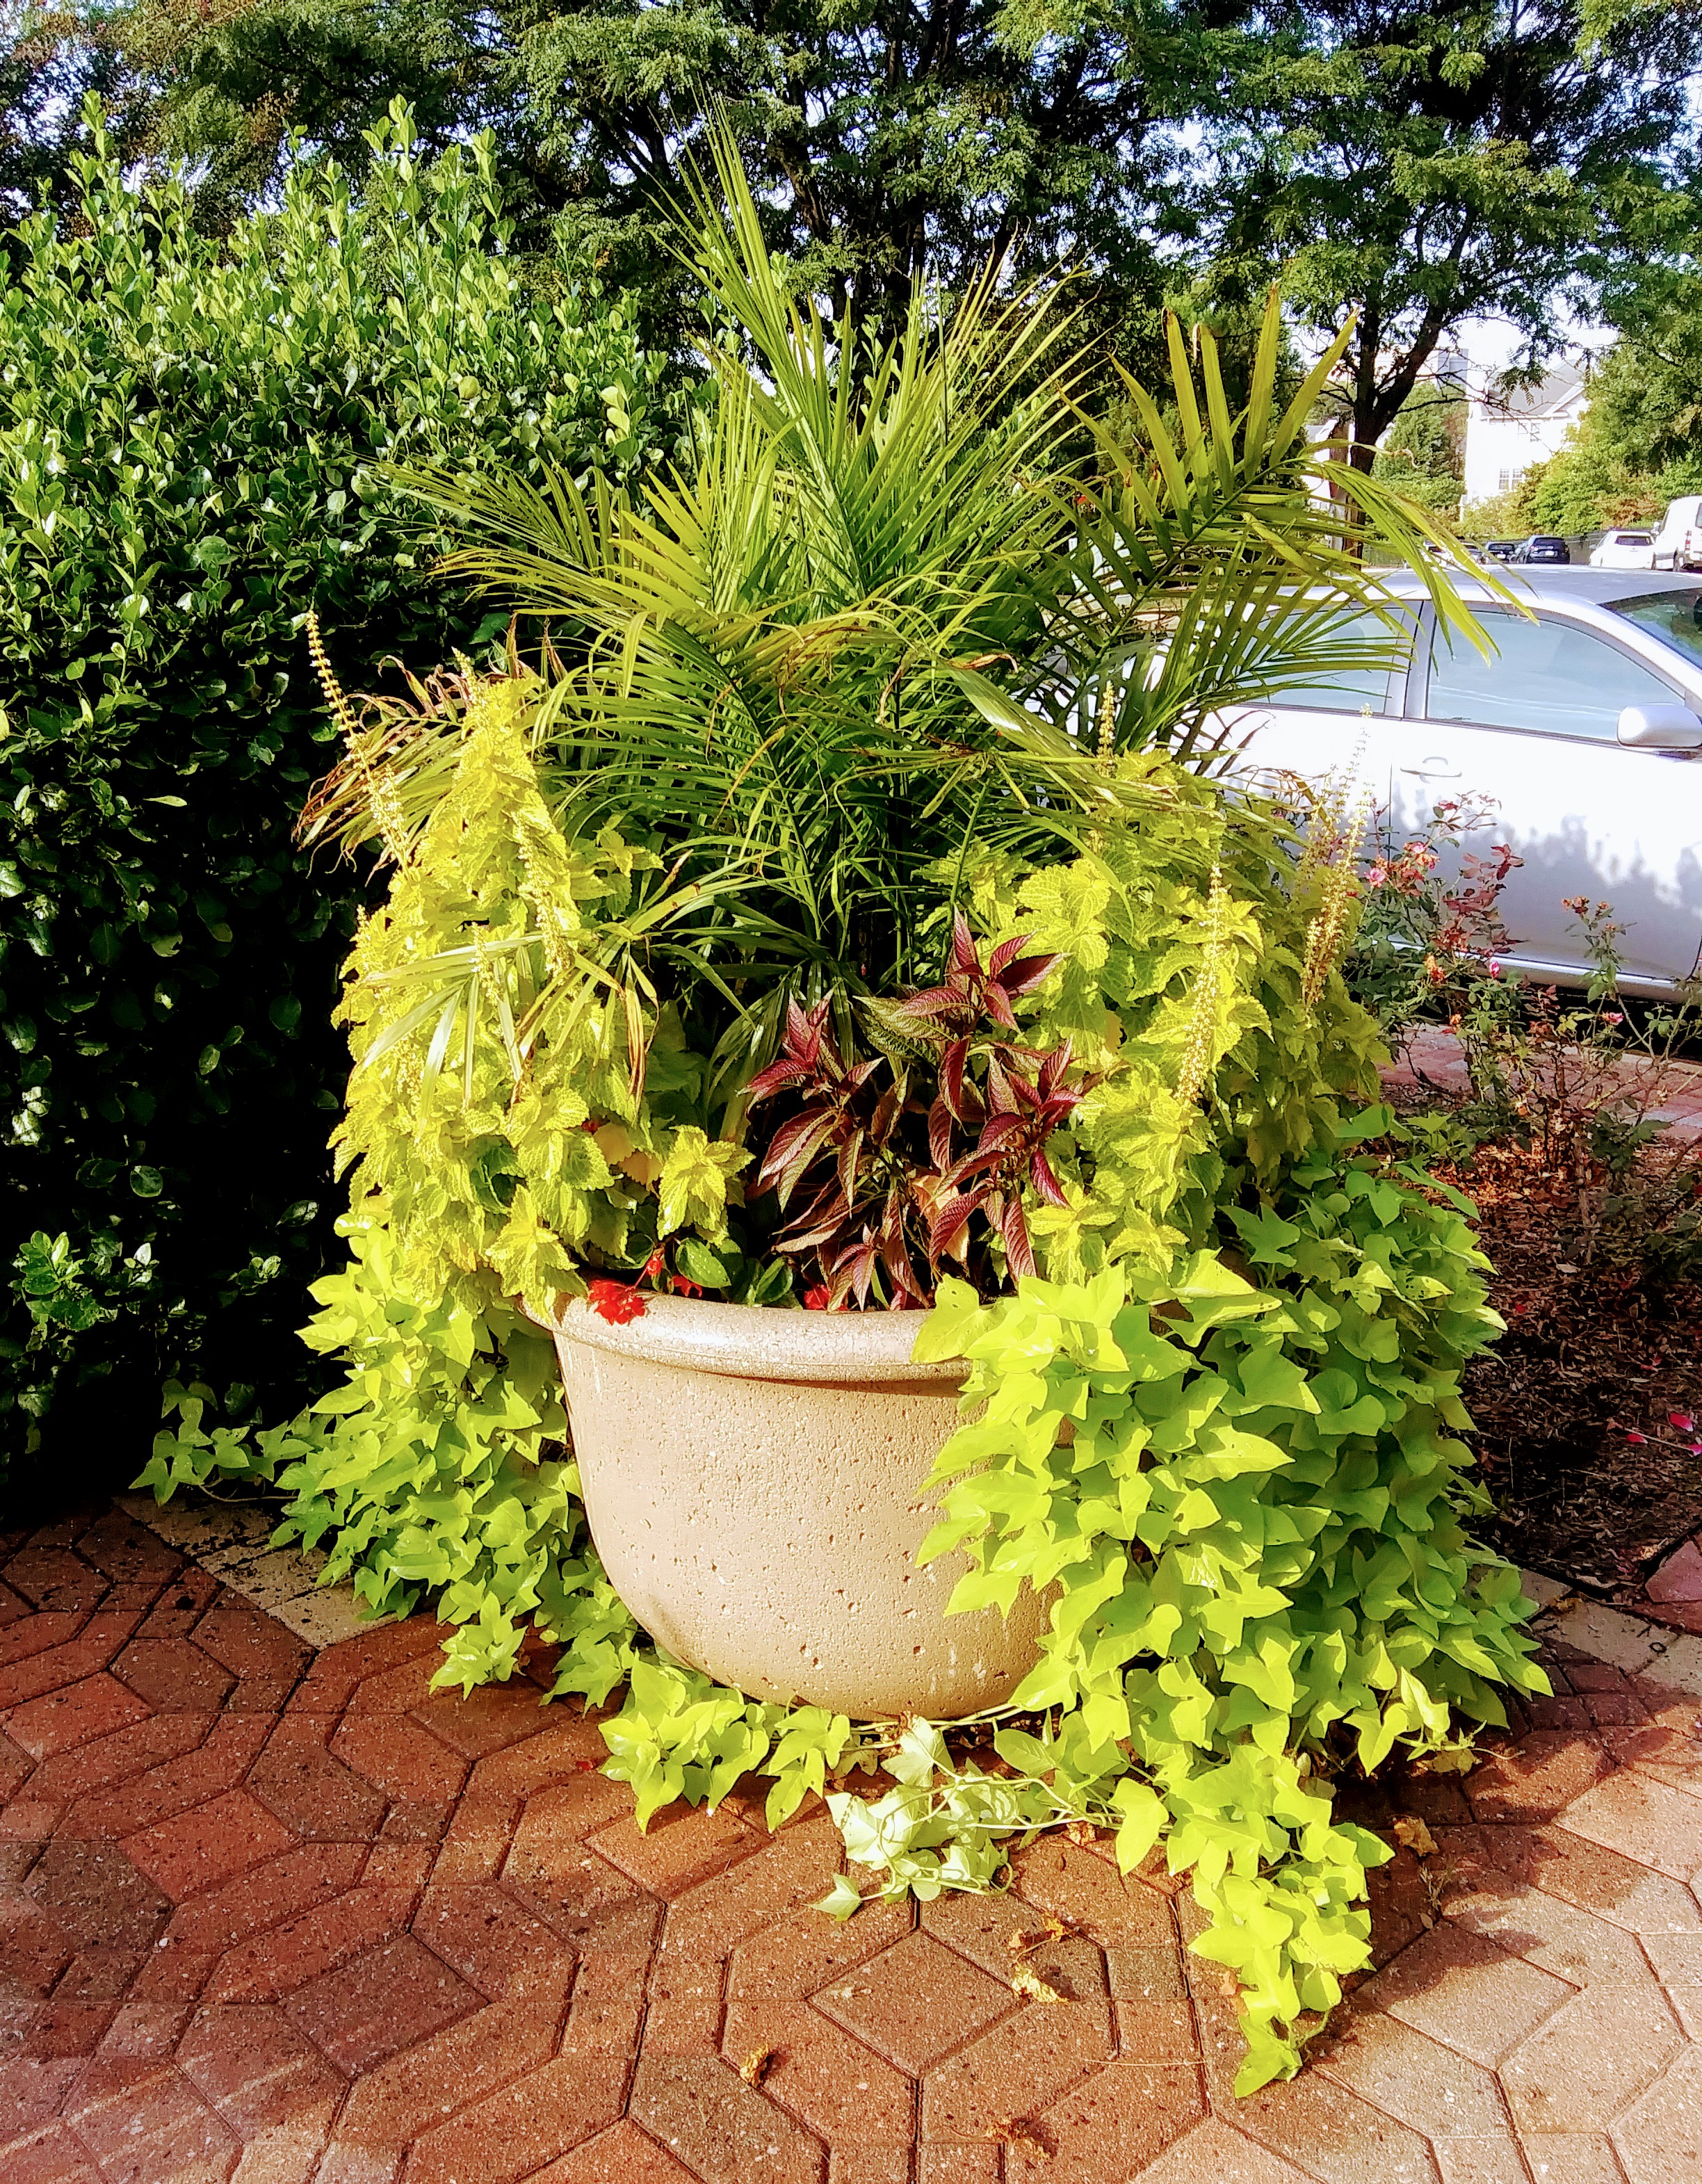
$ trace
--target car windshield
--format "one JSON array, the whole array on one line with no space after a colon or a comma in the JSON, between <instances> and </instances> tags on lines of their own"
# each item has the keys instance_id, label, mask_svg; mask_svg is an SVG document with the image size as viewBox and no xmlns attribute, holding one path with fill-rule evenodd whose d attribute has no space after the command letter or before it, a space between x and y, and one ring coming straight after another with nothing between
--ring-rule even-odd
<instances>
[{"instance_id":1,"label":"car windshield","mask_svg":"<svg viewBox=\"0 0 1702 2184\"><path fill-rule=\"evenodd\" d=\"M1611 610L1644 628L1692 665L1702 665L1702 589L1689 588L1646 594L1611 603Z\"/></svg>"},{"instance_id":2,"label":"car windshield","mask_svg":"<svg viewBox=\"0 0 1702 2184\"><path fill-rule=\"evenodd\" d=\"M1652 534L1643 532L1623 532L1615 534L1614 543L1621 545L1635 546L1645 545L1652 543Z\"/></svg>"}]
</instances>

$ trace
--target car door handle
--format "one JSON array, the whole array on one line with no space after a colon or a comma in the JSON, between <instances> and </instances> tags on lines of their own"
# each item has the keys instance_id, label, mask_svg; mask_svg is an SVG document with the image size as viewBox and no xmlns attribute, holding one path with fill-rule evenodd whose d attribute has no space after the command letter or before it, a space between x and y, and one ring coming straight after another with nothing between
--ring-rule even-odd
<instances>
[{"instance_id":1,"label":"car door handle","mask_svg":"<svg viewBox=\"0 0 1702 2184\"><path fill-rule=\"evenodd\" d=\"M1416 766L1401 769L1404 772L1421 780L1457 780L1462 777L1459 770L1449 768L1441 756L1427 757Z\"/></svg>"}]
</instances>

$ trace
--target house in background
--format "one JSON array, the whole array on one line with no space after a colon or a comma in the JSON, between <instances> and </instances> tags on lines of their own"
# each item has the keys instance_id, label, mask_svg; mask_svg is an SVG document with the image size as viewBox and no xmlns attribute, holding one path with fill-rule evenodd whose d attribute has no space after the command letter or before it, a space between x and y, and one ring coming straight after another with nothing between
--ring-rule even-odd
<instances>
[{"instance_id":1,"label":"house in background","mask_svg":"<svg viewBox=\"0 0 1702 2184\"><path fill-rule=\"evenodd\" d=\"M1471 395L1466 422L1462 489L1466 502L1484 501L1511 489L1527 471L1560 450L1571 427L1581 420L1588 402L1588 379L1577 366L1568 364L1558 365L1538 386L1506 391L1492 381L1487 392Z\"/></svg>"}]
</instances>

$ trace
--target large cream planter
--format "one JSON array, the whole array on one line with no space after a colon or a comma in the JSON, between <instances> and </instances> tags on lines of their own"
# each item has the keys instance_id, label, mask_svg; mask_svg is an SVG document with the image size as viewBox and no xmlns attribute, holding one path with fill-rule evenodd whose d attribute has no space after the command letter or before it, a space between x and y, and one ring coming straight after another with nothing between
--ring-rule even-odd
<instances>
[{"instance_id":1,"label":"large cream planter","mask_svg":"<svg viewBox=\"0 0 1702 2184\"><path fill-rule=\"evenodd\" d=\"M948 1617L945 1606L967 1559L955 1553L917 1568L915 1552L939 1513L922 1501L922 1483L956 1424L962 1362L921 1365L910 1359L922 1312L815 1313L656 1296L637 1319L612 1325L578 1302L566 1306L554 1331L591 1534L616 1591L650 1635L675 1657L758 1697L815 1703L859 1719L913 1713L950 1719L1005 1702L1033 1663L1044 1612L1026 1588L1008 1621L994 1608Z\"/></svg>"}]
</instances>

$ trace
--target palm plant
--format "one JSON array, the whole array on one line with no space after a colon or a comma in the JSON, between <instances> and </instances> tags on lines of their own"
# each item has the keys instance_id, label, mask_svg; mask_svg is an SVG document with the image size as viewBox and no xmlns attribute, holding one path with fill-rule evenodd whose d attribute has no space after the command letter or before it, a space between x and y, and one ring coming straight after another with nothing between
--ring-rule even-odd
<instances>
[{"instance_id":1,"label":"palm plant","mask_svg":"<svg viewBox=\"0 0 1702 2184\"><path fill-rule=\"evenodd\" d=\"M844 1027L855 997L904 990L939 973L971 855L1062 854L1137 812L1143 790L1117 771L1120 754L1154 744L1205 764L1222 708L1388 658L1401 627L1366 645L1362 618L1382 609L1353 532L1372 533L1425 572L1442 616L1471 627L1446 579L1421 556L1429 517L1370 478L1320 461L1303 426L1342 348L1327 351L1280 415L1275 406L1281 325L1272 297L1243 413L1232 418L1210 335L1193 356L1171 322L1174 427L1124 373L1140 437L1121 439L1092 413L1089 370L1060 292L1005 294L993 267L949 314L918 295L899 333L872 346L786 286L729 141L715 144L720 201L698 180L682 217L720 331L709 352L715 399L691 462L636 499L559 475L542 494L514 479L411 472L407 482L468 536L445 567L503 600L539 636L551 687L538 728L545 791L570 839L610 824L659 853L656 873L604 972L708 1006L694 1029L737 1127L743 1084L776 1052L789 1004L830 996ZM381 776L398 827L420 823L453 760L453 713L432 708L384 717L314 811L315 827L370 832L372 780ZM1092 455L1066 466L1057 451L1087 444Z\"/></svg>"}]
</instances>

